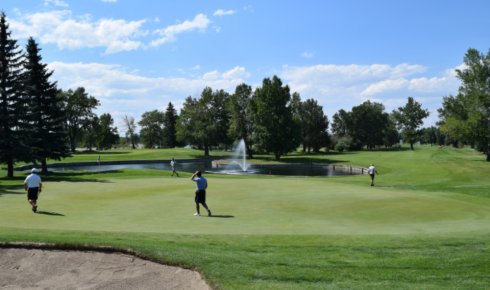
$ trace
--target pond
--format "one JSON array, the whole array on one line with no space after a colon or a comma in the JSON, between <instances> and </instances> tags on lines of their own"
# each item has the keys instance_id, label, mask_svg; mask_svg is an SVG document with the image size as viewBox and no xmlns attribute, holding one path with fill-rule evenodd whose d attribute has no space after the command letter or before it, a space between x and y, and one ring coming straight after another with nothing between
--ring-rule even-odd
<instances>
[{"instance_id":1,"label":"pond","mask_svg":"<svg viewBox=\"0 0 490 290\"><path fill-rule=\"evenodd\" d=\"M257 174L262 175L268 175L270 171L271 175L292 176L321 176L325 177L336 176L361 175L359 172L352 172L340 170L333 170L329 168L313 167L285 167L263 168L251 165L249 169L245 172L238 170L231 170L223 168L212 168L212 161L202 162L189 162L181 161L176 168L177 172L184 172L193 173L198 170L203 172L208 171L219 173L225 173L251 175ZM136 169L173 170L167 161L166 163L131 164L109 165L100 165L100 171L107 171L127 168ZM48 166L49 170L54 172L67 171L99 171L99 166L95 165L89 166L78 166L76 165L60 167L50 167Z\"/></svg>"}]
</instances>

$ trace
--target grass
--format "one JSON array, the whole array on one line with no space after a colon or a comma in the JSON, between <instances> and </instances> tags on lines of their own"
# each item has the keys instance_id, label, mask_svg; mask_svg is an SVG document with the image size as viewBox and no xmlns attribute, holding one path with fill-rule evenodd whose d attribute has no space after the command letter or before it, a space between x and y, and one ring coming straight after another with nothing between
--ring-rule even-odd
<instances>
[{"instance_id":1,"label":"grass","mask_svg":"<svg viewBox=\"0 0 490 290\"><path fill-rule=\"evenodd\" d=\"M69 162L96 162L100 154L101 158L101 162L108 161L135 160L169 160L173 157L177 159L187 159L206 158L204 155L204 151L200 150L181 148L174 149L117 149L97 151L98 150L84 151L79 151L72 153L72 157L59 161L53 160L49 160L48 163ZM229 156L231 152L226 152L219 150L210 151L210 158L215 157L217 158L225 156ZM14 166L24 165L26 163L19 163Z\"/></svg>"},{"instance_id":2,"label":"grass","mask_svg":"<svg viewBox=\"0 0 490 290\"><path fill-rule=\"evenodd\" d=\"M198 270L213 287L219 289L487 289L490 282L490 233L489 164L483 161L485 157L470 150L420 146L414 152L389 150L303 155L298 153L287 156L279 162L307 161L365 166L374 162L380 174L375 180L376 187L370 188L367 176L353 176L333 178L304 178L227 176L209 175L208 203L217 218L193 217L193 185L186 172L179 178L169 178L170 172L126 169L102 173L100 183L97 174L82 172L51 173L42 177L45 185L40 202L41 215L32 215L21 184L26 173L16 172L16 179L0 178L0 241L28 241L78 245L86 244L111 246L134 249L159 262L186 266ZM258 162L276 162L269 156L257 156Z\"/></svg>"}]
</instances>

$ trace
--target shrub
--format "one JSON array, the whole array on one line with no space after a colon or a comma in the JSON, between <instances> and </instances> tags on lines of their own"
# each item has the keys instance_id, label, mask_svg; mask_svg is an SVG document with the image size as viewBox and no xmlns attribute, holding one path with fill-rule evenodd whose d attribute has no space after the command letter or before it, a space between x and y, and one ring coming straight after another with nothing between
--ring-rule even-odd
<instances>
[{"instance_id":1,"label":"shrub","mask_svg":"<svg viewBox=\"0 0 490 290\"><path fill-rule=\"evenodd\" d=\"M344 142L340 142L335 145L335 150L339 152L343 152L346 147L346 144Z\"/></svg>"}]
</instances>

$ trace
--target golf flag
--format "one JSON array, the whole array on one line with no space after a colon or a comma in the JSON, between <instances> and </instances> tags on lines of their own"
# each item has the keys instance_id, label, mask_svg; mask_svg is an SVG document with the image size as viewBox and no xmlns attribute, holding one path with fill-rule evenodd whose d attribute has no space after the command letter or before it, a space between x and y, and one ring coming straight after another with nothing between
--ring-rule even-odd
<instances>
[{"instance_id":1,"label":"golf flag","mask_svg":"<svg viewBox=\"0 0 490 290\"><path fill-rule=\"evenodd\" d=\"M100 156L99 154L97 162L100 163Z\"/></svg>"}]
</instances>

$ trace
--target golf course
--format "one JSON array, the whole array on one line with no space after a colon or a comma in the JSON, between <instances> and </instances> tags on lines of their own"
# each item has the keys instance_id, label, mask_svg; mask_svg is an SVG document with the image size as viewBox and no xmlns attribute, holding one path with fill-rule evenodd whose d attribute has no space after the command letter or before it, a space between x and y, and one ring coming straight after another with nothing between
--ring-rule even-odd
<instances>
[{"instance_id":1,"label":"golf course","mask_svg":"<svg viewBox=\"0 0 490 290\"><path fill-rule=\"evenodd\" d=\"M411 152L407 144L400 148L341 152L332 151L315 154L292 153L276 161L269 155L257 155L250 163L306 163L350 165L367 167L373 162L379 172L371 188L369 175L327 177L248 176L204 174L208 180L207 203L214 215L195 217L194 193L196 184L190 180L191 173L179 172L180 177L172 177L170 171L126 169L98 172L77 171L39 173L44 183L37 214L33 214L22 183L28 173L16 171L14 179L7 178L4 170L0 174L0 242L28 242L56 244L60 247L105 246L134 250L148 259L164 264L180 266L198 271L213 289L489 289L490 283L490 166L483 155L470 148L453 148L423 145ZM191 149L81 151L63 162L96 161L99 154L102 161L134 160L195 159L203 157L203 152ZM230 153L212 150L212 157L225 158Z\"/></svg>"}]
</instances>

